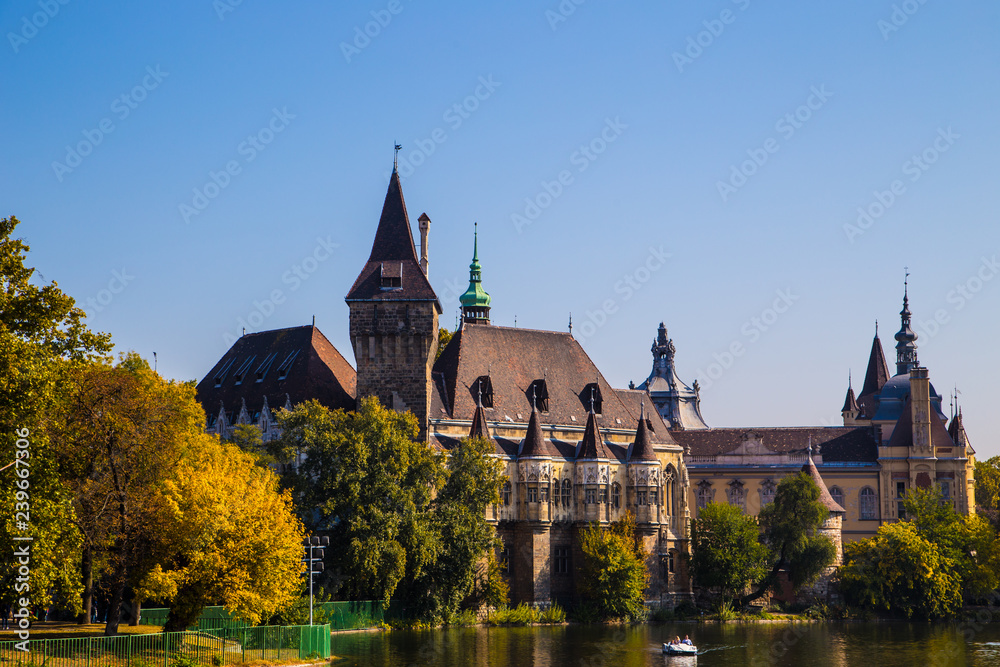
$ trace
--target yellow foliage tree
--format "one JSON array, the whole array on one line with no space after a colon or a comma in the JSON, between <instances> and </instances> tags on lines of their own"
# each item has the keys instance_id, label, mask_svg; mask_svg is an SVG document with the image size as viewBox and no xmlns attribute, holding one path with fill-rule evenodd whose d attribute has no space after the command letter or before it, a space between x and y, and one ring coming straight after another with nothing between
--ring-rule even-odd
<instances>
[{"instance_id":1,"label":"yellow foliage tree","mask_svg":"<svg viewBox=\"0 0 1000 667\"><path fill-rule=\"evenodd\" d=\"M162 485L163 511L161 518L159 553L164 557L142 584L146 596L170 600L172 611L165 630L185 630L208 604L221 604L238 617L255 624L290 606L299 596L303 579L302 547L303 527L294 514L290 493L280 491L276 474L258 465L254 456L232 444L220 442L213 436L199 434L192 439L171 478Z\"/></svg>"}]
</instances>

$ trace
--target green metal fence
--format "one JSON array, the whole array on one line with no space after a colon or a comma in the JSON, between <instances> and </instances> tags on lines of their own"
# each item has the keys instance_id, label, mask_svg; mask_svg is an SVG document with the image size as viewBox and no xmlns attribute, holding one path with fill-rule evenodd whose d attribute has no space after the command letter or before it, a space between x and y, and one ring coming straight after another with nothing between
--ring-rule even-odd
<instances>
[{"instance_id":1,"label":"green metal fence","mask_svg":"<svg viewBox=\"0 0 1000 667\"><path fill-rule=\"evenodd\" d=\"M369 628L378 626L384 621L382 605L378 602L372 601L358 601L354 602L326 602L315 605L315 610L321 610L323 615L319 618L325 623L329 623L334 630Z\"/></svg>"},{"instance_id":2,"label":"green metal fence","mask_svg":"<svg viewBox=\"0 0 1000 667\"><path fill-rule=\"evenodd\" d=\"M330 657L330 625L311 626L265 626L249 628L225 628L203 631L65 639L29 640L27 653L18 649L14 641L0 642L0 663L11 663L26 667L190 667L196 665L219 667L261 660L271 661Z\"/></svg>"},{"instance_id":3,"label":"green metal fence","mask_svg":"<svg viewBox=\"0 0 1000 667\"><path fill-rule=\"evenodd\" d=\"M196 623L188 629L204 631L227 628L239 628L252 627L249 623L232 617L228 611L222 606L206 607L200 615ZM140 620L141 624L161 626L165 626L170 608L150 608L141 610Z\"/></svg>"}]
</instances>

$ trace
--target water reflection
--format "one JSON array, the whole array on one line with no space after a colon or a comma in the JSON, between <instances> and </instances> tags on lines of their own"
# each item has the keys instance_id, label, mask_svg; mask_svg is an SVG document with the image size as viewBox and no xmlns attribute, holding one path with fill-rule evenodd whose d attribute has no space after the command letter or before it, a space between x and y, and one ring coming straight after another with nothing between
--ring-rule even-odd
<instances>
[{"instance_id":1,"label":"water reflection","mask_svg":"<svg viewBox=\"0 0 1000 667\"><path fill-rule=\"evenodd\" d=\"M810 664L819 667L846 667L856 665L899 667L914 665L1000 667L1000 626L977 626L975 631L954 624L884 623L823 623L765 624L672 624L622 627L577 625L529 628L466 628L430 631L398 631L382 633L335 634L332 645L338 666L377 667L407 665L518 667L523 665L601 667L753 665L757 666ZM663 642L688 633L699 648L698 659L664 656L661 651Z\"/></svg>"}]
</instances>

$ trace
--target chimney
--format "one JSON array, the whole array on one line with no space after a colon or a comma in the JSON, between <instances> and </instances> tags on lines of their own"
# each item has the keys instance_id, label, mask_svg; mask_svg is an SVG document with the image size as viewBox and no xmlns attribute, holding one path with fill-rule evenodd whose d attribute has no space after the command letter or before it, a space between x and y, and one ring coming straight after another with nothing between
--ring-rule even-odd
<instances>
[{"instance_id":1,"label":"chimney","mask_svg":"<svg viewBox=\"0 0 1000 667\"><path fill-rule=\"evenodd\" d=\"M928 451L931 447L931 406L928 373L927 369L923 367L915 367L910 372L910 392L913 445L914 449Z\"/></svg>"},{"instance_id":2,"label":"chimney","mask_svg":"<svg viewBox=\"0 0 1000 667\"><path fill-rule=\"evenodd\" d=\"M420 263L421 269L425 275L429 277L428 272L428 242L429 228L431 220L426 213L422 213L418 219L421 242Z\"/></svg>"}]
</instances>

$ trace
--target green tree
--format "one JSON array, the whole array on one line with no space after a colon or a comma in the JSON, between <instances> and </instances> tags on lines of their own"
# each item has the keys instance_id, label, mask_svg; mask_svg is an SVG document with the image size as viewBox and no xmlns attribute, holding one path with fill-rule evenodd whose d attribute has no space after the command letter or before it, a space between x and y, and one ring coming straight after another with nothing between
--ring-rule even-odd
<instances>
[{"instance_id":1,"label":"green tree","mask_svg":"<svg viewBox=\"0 0 1000 667\"><path fill-rule=\"evenodd\" d=\"M638 620L645 615L644 599L649 577L645 563L647 556L637 536L635 520L629 512L624 518L603 529L596 523L584 529L581 535L581 549L583 554L582 575L580 582L581 593L584 599L595 608L599 616L605 619L617 619Z\"/></svg>"},{"instance_id":2,"label":"green tree","mask_svg":"<svg viewBox=\"0 0 1000 667\"><path fill-rule=\"evenodd\" d=\"M963 516L956 511L950 502L945 501L938 488L930 489L916 489L910 492L904 501L907 517L919 534L937 547L945 558L945 562L953 564L953 572L961 582L963 594L969 599L986 595L1000 584L1000 547L995 530L987 520L976 515Z\"/></svg>"},{"instance_id":3,"label":"green tree","mask_svg":"<svg viewBox=\"0 0 1000 667\"><path fill-rule=\"evenodd\" d=\"M934 544L920 534L915 524L906 520L879 527L876 537L846 544L844 562L839 572L841 590L848 604L912 618L942 618L954 615L961 606L961 581L948 557Z\"/></svg>"},{"instance_id":4,"label":"green tree","mask_svg":"<svg viewBox=\"0 0 1000 667\"><path fill-rule=\"evenodd\" d=\"M994 456L984 461L976 460L975 465L975 500L977 507L977 512L983 515L992 523L995 528L1000 528L1000 456Z\"/></svg>"},{"instance_id":5,"label":"green tree","mask_svg":"<svg viewBox=\"0 0 1000 667\"><path fill-rule=\"evenodd\" d=\"M286 463L300 461L283 475L283 483L291 489L298 514L310 532L326 532L332 539L327 562L339 569L343 594L352 599L378 599L386 605L404 578L416 581L444 548L429 511L434 491L441 486L445 477L444 465L426 443L417 442L418 428L412 413L401 414L382 407L374 397L362 399L357 412L331 411L315 401L307 401L277 416L283 437L269 444L277 460Z\"/></svg>"},{"instance_id":6,"label":"green tree","mask_svg":"<svg viewBox=\"0 0 1000 667\"><path fill-rule=\"evenodd\" d=\"M697 519L692 520L692 553L690 559L690 568L694 583L703 588L718 590L722 602L735 600L754 583L759 581L767 575L770 556L769 551L759 539L760 530L755 518L745 515L738 506L720 503L711 503L699 510Z\"/></svg>"},{"instance_id":7,"label":"green tree","mask_svg":"<svg viewBox=\"0 0 1000 667\"><path fill-rule=\"evenodd\" d=\"M16 535L32 535L30 597L32 605L49 605L53 594L71 602L71 608L78 609L80 582L80 535L76 528L70 498L60 483L45 425L60 387L64 362L94 358L107 354L111 347L109 335L91 333L84 323L85 313L53 282L47 284L35 277L35 269L25 265L30 247L14 234L19 222L14 216L0 220L0 460L3 466L15 460L18 450L28 454L16 468L27 470L27 490L15 486L20 479L13 469L0 478L0 505L4 516L0 524L0 543L5 554L13 553ZM28 591L15 591L14 558L0 560L0 598L8 604ZM31 505L26 528L18 528L17 502ZM16 446L19 438L28 445L22 450Z\"/></svg>"},{"instance_id":8,"label":"green tree","mask_svg":"<svg viewBox=\"0 0 1000 667\"><path fill-rule=\"evenodd\" d=\"M278 415L283 437L269 446L279 462L300 462L282 477L286 486L291 489L299 515L310 530L328 533L332 539L327 562L332 571L325 583L350 599L379 599L385 605L393 596L407 605L407 612L437 621L456 610L474 591L477 569L496 545L495 529L484 519L487 505L498 502L502 468L487 440L465 440L447 456L434 452L427 443L417 441L418 429L414 417L383 408L375 398L364 398L357 412L332 411L311 400Z\"/></svg>"},{"instance_id":9,"label":"green tree","mask_svg":"<svg viewBox=\"0 0 1000 667\"><path fill-rule=\"evenodd\" d=\"M821 494L819 487L808 474L801 472L795 475L785 477L779 483L773 501L762 509L758 517L762 530L762 540L770 551L770 571L757 584L754 591L740 600L740 605L744 606L777 586L780 572L786 571L793 591L797 591L801 586L812 581L836 559L836 548L832 541L825 536L818 534L818 530L828 516L828 511L819 499Z\"/></svg>"}]
</instances>

